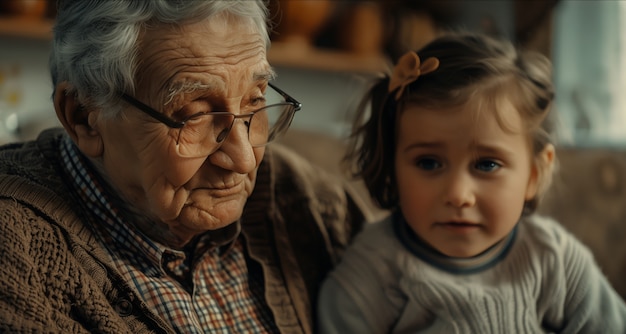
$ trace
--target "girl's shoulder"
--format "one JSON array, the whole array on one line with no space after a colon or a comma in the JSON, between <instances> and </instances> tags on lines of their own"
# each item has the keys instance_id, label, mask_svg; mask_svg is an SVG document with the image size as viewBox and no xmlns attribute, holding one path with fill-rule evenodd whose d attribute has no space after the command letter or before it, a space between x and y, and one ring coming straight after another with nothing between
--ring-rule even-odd
<instances>
[{"instance_id":1,"label":"girl's shoulder","mask_svg":"<svg viewBox=\"0 0 626 334\"><path fill-rule=\"evenodd\" d=\"M551 217L537 214L532 214L532 215L522 218L519 225L519 229L522 235L525 236L534 237L530 240L546 243L550 245L558 245L576 238L573 234L566 229L563 225Z\"/></svg>"},{"instance_id":2,"label":"girl's shoulder","mask_svg":"<svg viewBox=\"0 0 626 334\"><path fill-rule=\"evenodd\" d=\"M559 258L572 260L577 257L579 260L592 261L593 256L589 248L582 242L570 231L560 223L551 217L534 214L527 217L523 218L519 225L518 238L518 242L524 244L528 245L528 249L532 249L544 255L552 255Z\"/></svg>"},{"instance_id":3,"label":"girl's shoulder","mask_svg":"<svg viewBox=\"0 0 626 334\"><path fill-rule=\"evenodd\" d=\"M377 221L371 222L365 224L362 231L357 235L354 244L357 245L366 245L375 243L377 247L384 245L388 246L392 243L397 243L393 226L393 215L389 215Z\"/></svg>"},{"instance_id":4,"label":"girl's shoulder","mask_svg":"<svg viewBox=\"0 0 626 334\"><path fill-rule=\"evenodd\" d=\"M363 266L386 267L395 267L396 258L400 255L406 253L406 251L396 236L393 225L393 217L390 215L378 221L366 223L362 230L359 232L342 257L342 262L360 262Z\"/></svg>"}]
</instances>

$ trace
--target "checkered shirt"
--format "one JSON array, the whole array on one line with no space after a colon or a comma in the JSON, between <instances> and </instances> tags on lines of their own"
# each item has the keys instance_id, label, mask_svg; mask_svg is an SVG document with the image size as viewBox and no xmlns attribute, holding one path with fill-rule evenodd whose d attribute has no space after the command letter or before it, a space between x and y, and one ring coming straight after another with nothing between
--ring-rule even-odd
<instances>
[{"instance_id":1,"label":"checkered shirt","mask_svg":"<svg viewBox=\"0 0 626 334\"><path fill-rule=\"evenodd\" d=\"M94 230L103 246L107 249L112 261L124 278L133 286L149 307L180 333L255 333L278 332L271 313L263 297L263 288L260 278L249 277L243 243L239 237L239 224L232 224L223 240L213 240L209 234L202 235L194 246L184 250L175 250L151 240L130 224L125 223L118 210L103 190L101 181L71 140L68 138L60 143L65 167L71 176L74 184L86 207L94 215Z\"/></svg>"}]
</instances>

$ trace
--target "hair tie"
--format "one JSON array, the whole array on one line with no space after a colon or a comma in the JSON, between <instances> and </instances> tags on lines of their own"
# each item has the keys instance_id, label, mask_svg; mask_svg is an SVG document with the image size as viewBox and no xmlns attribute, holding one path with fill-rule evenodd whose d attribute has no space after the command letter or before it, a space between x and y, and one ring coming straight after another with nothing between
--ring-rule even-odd
<instances>
[{"instance_id":1,"label":"hair tie","mask_svg":"<svg viewBox=\"0 0 626 334\"><path fill-rule=\"evenodd\" d=\"M421 75L427 74L436 70L439 65L439 60L432 56L422 63L421 62L419 56L413 51L409 51L400 58L394 68L390 79L388 91L390 93L397 89L398 89L395 96L396 101L398 101L402 95L406 86L413 82Z\"/></svg>"}]
</instances>

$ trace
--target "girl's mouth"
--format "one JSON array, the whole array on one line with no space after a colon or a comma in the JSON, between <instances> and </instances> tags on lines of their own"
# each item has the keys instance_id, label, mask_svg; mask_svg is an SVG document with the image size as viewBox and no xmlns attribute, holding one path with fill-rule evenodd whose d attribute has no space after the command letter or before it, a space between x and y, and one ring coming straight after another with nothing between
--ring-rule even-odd
<instances>
[{"instance_id":1,"label":"girl's mouth","mask_svg":"<svg viewBox=\"0 0 626 334\"><path fill-rule=\"evenodd\" d=\"M459 232L470 232L474 230L478 229L482 226L480 224L465 222L443 222L441 223L437 223L436 225L448 230Z\"/></svg>"}]
</instances>

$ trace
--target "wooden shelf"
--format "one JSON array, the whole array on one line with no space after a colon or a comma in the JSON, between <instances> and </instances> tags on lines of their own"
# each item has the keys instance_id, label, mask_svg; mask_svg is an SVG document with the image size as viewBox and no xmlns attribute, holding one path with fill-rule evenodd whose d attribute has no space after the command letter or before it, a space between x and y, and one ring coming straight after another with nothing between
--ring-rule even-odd
<instances>
[{"instance_id":1,"label":"wooden shelf","mask_svg":"<svg viewBox=\"0 0 626 334\"><path fill-rule=\"evenodd\" d=\"M353 54L341 51L328 49L320 49L298 43L278 42L272 42L268 55L268 59L273 66L291 67L315 70L337 72L376 73L387 71L389 65L388 60L381 56L370 55L366 56ZM36 19L0 16L0 36L41 40L50 40L52 36L53 19Z\"/></svg>"},{"instance_id":2,"label":"wooden shelf","mask_svg":"<svg viewBox=\"0 0 626 334\"><path fill-rule=\"evenodd\" d=\"M52 29L54 21L51 19L39 19L31 18L9 17L5 16L0 18L0 36L7 37L26 38L31 39L50 40L52 37Z\"/></svg>"},{"instance_id":3,"label":"wooden shelf","mask_svg":"<svg viewBox=\"0 0 626 334\"><path fill-rule=\"evenodd\" d=\"M381 55L360 55L337 50L315 48L310 46L297 43L281 42L272 42L268 55L268 59L271 65L276 66L294 67L315 70L342 72L375 73L386 72L389 67L389 60Z\"/></svg>"}]
</instances>

